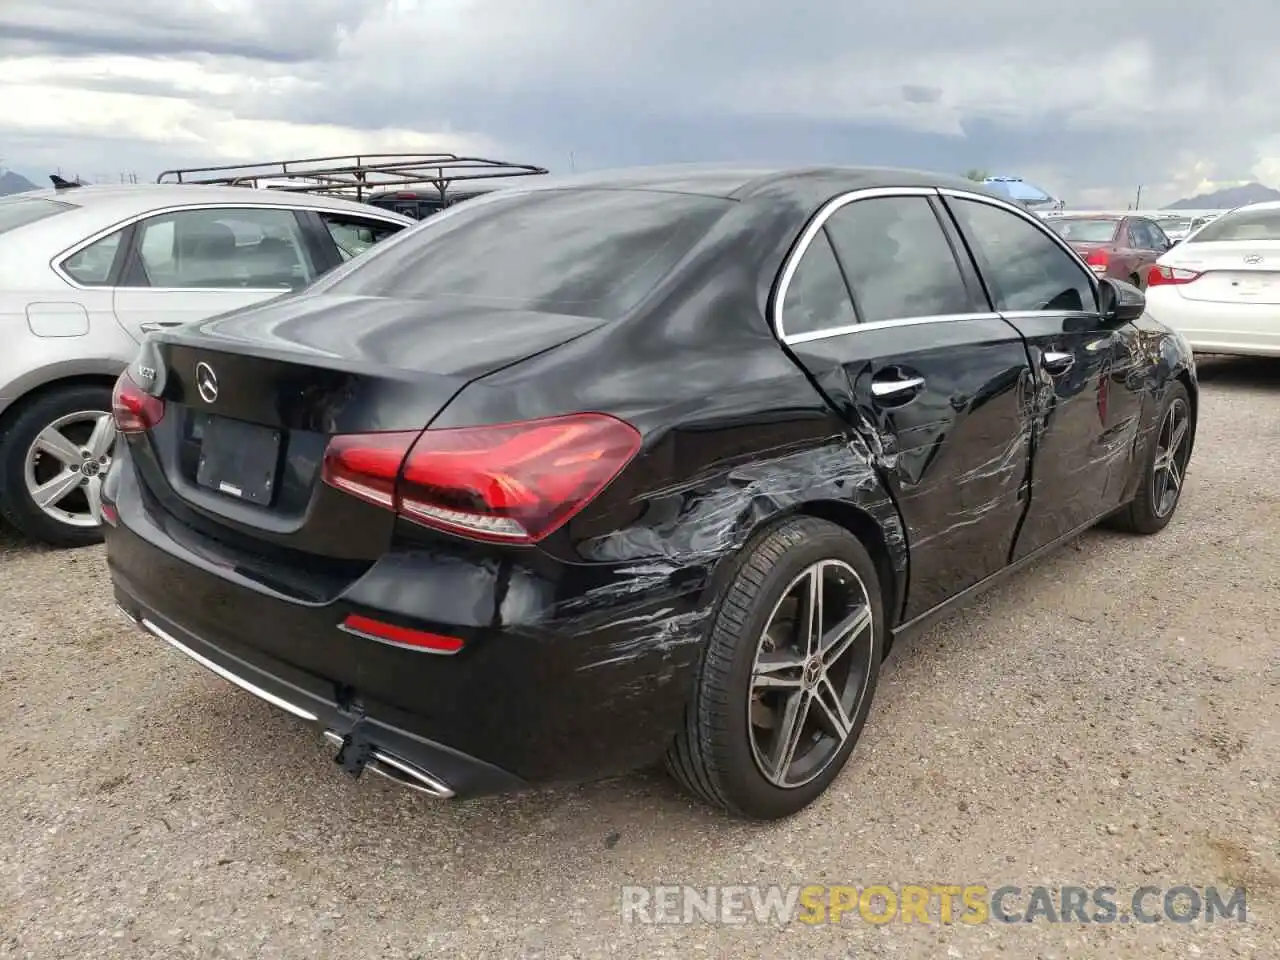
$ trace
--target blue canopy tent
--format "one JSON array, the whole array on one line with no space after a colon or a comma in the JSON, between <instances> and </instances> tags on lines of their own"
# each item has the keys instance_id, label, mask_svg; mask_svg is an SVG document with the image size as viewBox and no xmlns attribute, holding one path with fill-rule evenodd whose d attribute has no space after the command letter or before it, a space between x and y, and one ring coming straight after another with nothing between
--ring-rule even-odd
<instances>
[{"instance_id":1,"label":"blue canopy tent","mask_svg":"<svg viewBox=\"0 0 1280 960\"><path fill-rule=\"evenodd\" d=\"M985 185L1004 193L1012 199L1029 207L1055 207L1061 205L1060 201L1042 189L1017 177L986 177L983 182Z\"/></svg>"}]
</instances>

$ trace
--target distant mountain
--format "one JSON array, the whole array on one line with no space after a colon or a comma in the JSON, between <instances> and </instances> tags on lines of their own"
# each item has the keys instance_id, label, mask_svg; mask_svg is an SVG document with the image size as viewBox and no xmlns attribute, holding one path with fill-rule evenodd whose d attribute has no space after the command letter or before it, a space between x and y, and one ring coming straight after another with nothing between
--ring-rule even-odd
<instances>
[{"instance_id":1,"label":"distant mountain","mask_svg":"<svg viewBox=\"0 0 1280 960\"><path fill-rule=\"evenodd\" d=\"M37 189L36 185L22 176L12 171L0 173L0 196L8 195L23 192L28 190Z\"/></svg>"},{"instance_id":2,"label":"distant mountain","mask_svg":"<svg viewBox=\"0 0 1280 960\"><path fill-rule=\"evenodd\" d=\"M1177 201L1168 205L1166 209L1228 209L1246 204L1268 201L1280 200L1280 191L1254 182L1239 186L1226 188L1209 193Z\"/></svg>"}]
</instances>

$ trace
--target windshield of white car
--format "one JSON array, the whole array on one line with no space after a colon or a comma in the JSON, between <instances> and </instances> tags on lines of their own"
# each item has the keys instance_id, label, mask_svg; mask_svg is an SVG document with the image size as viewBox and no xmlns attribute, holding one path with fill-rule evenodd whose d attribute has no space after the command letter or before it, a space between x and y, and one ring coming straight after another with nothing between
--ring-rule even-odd
<instances>
[{"instance_id":1,"label":"windshield of white car","mask_svg":"<svg viewBox=\"0 0 1280 960\"><path fill-rule=\"evenodd\" d=\"M1243 210L1223 215L1204 225L1193 237L1189 238L1191 242L1262 241L1280 240L1280 209L1267 209L1263 210Z\"/></svg>"},{"instance_id":2,"label":"windshield of white car","mask_svg":"<svg viewBox=\"0 0 1280 960\"><path fill-rule=\"evenodd\" d=\"M13 197L0 198L0 234L75 208L73 204L39 198Z\"/></svg>"},{"instance_id":3,"label":"windshield of white car","mask_svg":"<svg viewBox=\"0 0 1280 960\"><path fill-rule=\"evenodd\" d=\"M1085 242L1108 243L1113 239L1117 224L1116 220L1100 219L1069 219L1064 218L1047 222L1061 237L1069 242Z\"/></svg>"}]
</instances>

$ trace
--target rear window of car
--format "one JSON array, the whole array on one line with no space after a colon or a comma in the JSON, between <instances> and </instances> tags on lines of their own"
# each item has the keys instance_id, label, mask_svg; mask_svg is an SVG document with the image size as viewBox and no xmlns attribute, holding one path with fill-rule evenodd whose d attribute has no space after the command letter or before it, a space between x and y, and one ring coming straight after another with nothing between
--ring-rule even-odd
<instances>
[{"instance_id":1,"label":"rear window of car","mask_svg":"<svg viewBox=\"0 0 1280 960\"><path fill-rule=\"evenodd\" d=\"M398 298L449 298L485 306L614 319L633 309L673 268L734 202L721 198L653 191L592 189L574 190L548 189L524 192L495 192L450 207L321 280L312 291L342 296Z\"/></svg>"},{"instance_id":2,"label":"rear window of car","mask_svg":"<svg viewBox=\"0 0 1280 960\"><path fill-rule=\"evenodd\" d=\"M1210 221L1201 228L1189 240L1196 243L1207 242L1263 240L1280 240L1280 209L1252 210L1244 210L1225 214Z\"/></svg>"},{"instance_id":3,"label":"rear window of car","mask_svg":"<svg viewBox=\"0 0 1280 960\"><path fill-rule=\"evenodd\" d=\"M1117 225L1117 221L1104 219L1053 219L1045 222L1067 242L1094 242L1103 243L1112 241Z\"/></svg>"},{"instance_id":4,"label":"rear window of car","mask_svg":"<svg viewBox=\"0 0 1280 960\"><path fill-rule=\"evenodd\" d=\"M0 234L75 208L73 204L39 198L10 198L0 200Z\"/></svg>"}]
</instances>

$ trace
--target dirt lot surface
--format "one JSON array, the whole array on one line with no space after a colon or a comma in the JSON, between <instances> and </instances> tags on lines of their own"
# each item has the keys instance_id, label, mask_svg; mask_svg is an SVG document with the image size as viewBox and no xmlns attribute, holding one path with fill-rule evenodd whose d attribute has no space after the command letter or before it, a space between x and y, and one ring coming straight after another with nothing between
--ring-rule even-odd
<instances>
[{"instance_id":1,"label":"dirt lot surface","mask_svg":"<svg viewBox=\"0 0 1280 960\"><path fill-rule=\"evenodd\" d=\"M441 805L373 779L350 781L338 771L320 737L128 627L113 608L101 550L45 552L0 533L0 956L41 958L178 957L619 957L974 958L1280 957L1280 364L1205 359L1200 437L1179 515L1163 535L1144 539L1094 531L889 658L863 742L826 799L792 821L763 827L730 822L689 802L660 774L461 805ZM871 924L854 911L839 925L649 925L622 922L621 885L772 884L1114 886L1122 914L1138 886L1246 886L1249 919L1171 923Z\"/></svg>"}]
</instances>

